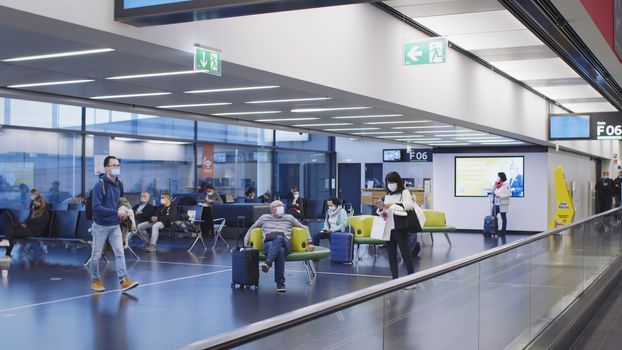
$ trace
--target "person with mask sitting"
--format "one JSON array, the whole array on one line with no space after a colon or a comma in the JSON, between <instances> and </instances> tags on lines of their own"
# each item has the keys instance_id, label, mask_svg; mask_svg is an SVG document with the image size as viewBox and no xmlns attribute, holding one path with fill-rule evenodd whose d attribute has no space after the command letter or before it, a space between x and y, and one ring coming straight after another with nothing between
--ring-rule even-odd
<instances>
[{"instance_id":1,"label":"person with mask sitting","mask_svg":"<svg viewBox=\"0 0 622 350\"><path fill-rule=\"evenodd\" d=\"M297 219L302 221L304 218L304 214L305 200L300 195L298 188L297 187L291 191L293 191L291 197L288 201L287 208L288 213L295 217Z\"/></svg>"},{"instance_id":2,"label":"person with mask sitting","mask_svg":"<svg viewBox=\"0 0 622 350\"><path fill-rule=\"evenodd\" d=\"M148 191L143 191L141 194L140 204L136 205L132 209L134 213L135 220L137 225L141 223L150 221L151 217L154 215L155 209L153 205L149 203L151 195Z\"/></svg>"},{"instance_id":3,"label":"person with mask sitting","mask_svg":"<svg viewBox=\"0 0 622 350\"><path fill-rule=\"evenodd\" d=\"M326 238L330 239L330 234L333 232L341 232L345 231L347 220L347 214L346 210L342 208L341 203L338 198L331 198L326 201L327 209L323 229L313 235L313 244L317 246L320 244L320 240Z\"/></svg>"},{"instance_id":4,"label":"person with mask sitting","mask_svg":"<svg viewBox=\"0 0 622 350\"><path fill-rule=\"evenodd\" d=\"M264 244L264 253L266 256L266 260L261 266L261 270L267 274L274 262L275 266L275 280L277 287L277 293L285 293L285 258L290 253L292 230L294 226L306 229L298 220L291 215L285 213L285 208L282 202L277 200L270 203L270 214L264 214L251 226L245 235L244 240L244 245L249 246L251 233L254 228L261 227ZM307 230L307 250L312 251L316 249Z\"/></svg>"},{"instance_id":5,"label":"person with mask sitting","mask_svg":"<svg viewBox=\"0 0 622 350\"><path fill-rule=\"evenodd\" d=\"M48 228L48 224L50 220L50 213L47 207L47 203L41 195L38 195L33 201L33 208L30 213L28 219L22 223L14 223L9 225L7 232L8 247L6 249L5 255L1 260L6 262L10 261L12 252L16 239L32 237L33 236L41 236L45 234Z\"/></svg>"},{"instance_id":6,"label":"person with mask sitting","mask_svg":"<svg viewBox=\"0 0 622 350\"><path fill-rule=\"evenodd\" d=\"M166 193L161 194L160 202L161 206L156 209L155 215L151 217L149 221L141 223L137 227L139 236L145 243L144 251L151 252L155 252L160 230L166 227L170 227L172 222L176 220L175 216L176 210L174 203L171 202L170 194ZM149 238L148 230L151 229L151 235Z\"/></svg>"},{"instance_id":7,"label":"person with mask sitting","mask_svg":"<svg viewBox=\"0 0 622 350\"><path fill-rule=\"evenodd\" d=\"M201 203L209 205L216 204L223 204L223 201L219 194L216 192L214 186L210 184L209 183L206 187L206 191L201 193L200 197L199 195L198 203Z\"/></svg>"}]
</instances>

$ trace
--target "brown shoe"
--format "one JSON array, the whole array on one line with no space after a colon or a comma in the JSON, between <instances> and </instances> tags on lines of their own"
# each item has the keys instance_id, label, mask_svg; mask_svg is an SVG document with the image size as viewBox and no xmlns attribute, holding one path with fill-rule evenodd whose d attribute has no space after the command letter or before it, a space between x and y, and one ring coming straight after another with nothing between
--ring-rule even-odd
<instances>
[{"instance_id":1,"label":"brown shoe","mask_svg":"<svg viewBox=\"0 0 622 350\"><path fill-rule=\"evenodd\" d=\"M129 277L126 277L121 280L120 284L123 292L125 292L138 286L139 286L139 283L131 280Z\"/></svg>"},{"instance_id":2,"label":"brown shoe","mask_svg":"<svg viewBox=\"0 0 622 350\"><path fill-rule=\"evenodd\" d=\"M94 292L101 292L105 291L105 289L102 281L98 279L99 280L96 280L92 281L91 288Z\"/></svg>"}]
</instances>

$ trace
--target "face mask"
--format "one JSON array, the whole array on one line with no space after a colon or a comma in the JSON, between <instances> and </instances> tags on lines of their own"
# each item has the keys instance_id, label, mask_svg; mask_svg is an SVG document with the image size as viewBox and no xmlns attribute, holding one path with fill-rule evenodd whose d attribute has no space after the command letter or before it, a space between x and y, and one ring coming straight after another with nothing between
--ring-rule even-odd
<instances>
[{"instance_id":1,"label":"face mask","mask_svg":"<svg viewBox=\"0 0 622 350\"><path fill-rule=\"evenodd\" d=\"M36 203L33 205L35 208L39 208L41 205L37 203Z\"/></svg>"},{"instance_id":2,"label":"face mask","mask_svg":"<svg viewBox=\"0 0 622 350\"><path fill-rule=\"evenodd\" d=\"M146 203L148 202L148 198L144 197L141 197L141 203Z\"/></svg>"},{"instance_id":3,"label":"face mask","mask_svg":"<svg viewBox=\"0 0 622 350\"><path fill-rule=\"evenodd\" d=\"M165 199L160 199L160 203L161 205L165 205L167 204L167 200Z\"/></svg>"},{"instance_id":4,"label":"face mask","mask_svg":"<svg viewBox=\"0 0 622 350\"><path fill-rule=\"evenodd\" d=\"M207 195L211 196L215 193L213 191L209 191L208 190Z\"/></svg>"},{"instance_id":5,"label":"face mask","mask_svg":"<svg viewBox=\"0 0 622 350\"><path fill-rule=\"evenodd\" d=\"M277 216L281 216L284 215L284 211L285 211L284 207L281 206L276 208L276 214Z\"/></svg>"},{"instance_id":6,"label":"face mask","mask_svg":"<svg viewBox=\"0 0 622 350\"><path fill-rule=\"evenodd\" d=\"M388 191L395 192L397 189L397 184L395 183L389 183L387 187L390 190Z\"/></svg>"},{"instance_id":7,"label":"face mask","mask_svg":"<svg viewBox=\"0 0 622 350\"><path fill-rule=\"evenodd\" d=\"M294 198L299 198L299 193L294 193Z\"/></svg>"},{"instance_id":8,"label":"face mask","mask_svg":"<svg viewBox=\"0 0 622 350\"><path fill-rule=\"evenodd\" d=\"M30 195L30 199L34 201L37 197L36 195Z\"/></svg>"},{"instance_id":9,"label":"face mask","mask_svg":"<svg viewBox=\"0 0 622 350\"><path fill-rule=\"evenodd\" d=\"M334 212L336 210L336 206L332 205L334 206L329 206L328 208L332 211Z\"/></svg>"},{"instance_id":10,"label":"face mask","mask_svg":"<svg viewBox=\"0 0 622 350\"><path fill-rule=\"evenodd\" d=\"M111 171L111 175L116 177L120 175L121 171L120 172L120 168L113 168Z\"/></svg>"}]
</instances>

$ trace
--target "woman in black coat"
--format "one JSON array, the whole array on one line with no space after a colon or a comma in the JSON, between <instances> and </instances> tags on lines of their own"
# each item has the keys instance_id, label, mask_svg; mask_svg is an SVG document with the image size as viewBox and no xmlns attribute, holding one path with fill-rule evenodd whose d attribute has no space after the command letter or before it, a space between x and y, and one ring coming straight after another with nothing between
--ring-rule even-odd
<instances>
[{"instance_id":1,"label":"woman in black coat","mask_svg":"<svg viewBox=\"0 0 622 350\"><path fill-rule=\"evenodd\" d=\"M3 260L10 260L12 250L16 239L24 238L43 235L46 233L50 219L50 214L45 201L41 195L38 195L33 201L33 207L27 220L22 223L14 223L9 225L6 236L9 242L9 245L4 256Z\"/></svg>"}]
</instances>

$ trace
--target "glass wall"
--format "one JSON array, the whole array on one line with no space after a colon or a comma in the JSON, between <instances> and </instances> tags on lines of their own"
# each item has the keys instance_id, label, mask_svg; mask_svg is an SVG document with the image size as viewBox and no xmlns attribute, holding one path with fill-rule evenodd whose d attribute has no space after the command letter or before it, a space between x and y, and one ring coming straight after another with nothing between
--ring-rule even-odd
<instances>
[{"instance_id":1,"label":"glass wall","mask_svg":"<svg viewBox=\"0 0 622 350\"><path fill-rule=\"evenodd\" d=\"M156 197L163 191L179 194L197 191L201 184L214 184L220 193L228 195L232 201L244 201L245 192L252 188L258 198L268 191L272 200L286 194L293 185L299 185L304 197L322 200L330 196L330 154L333 150L331 138L326 136L171 118L108 110L4 98L0 98L0 123L4 125L0 130L0 208L22 208L28 205L28 191L34 187L42 191L51 203L69 202L76 195L89 192L103 168L103 159L111 153L121 160L121 175L127 196L134 200L145 189Z\"/></svg>"}]
</instances>

